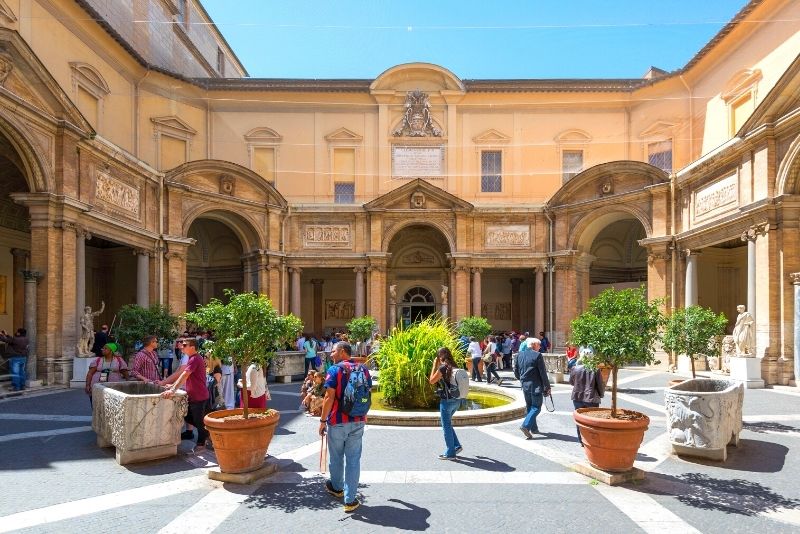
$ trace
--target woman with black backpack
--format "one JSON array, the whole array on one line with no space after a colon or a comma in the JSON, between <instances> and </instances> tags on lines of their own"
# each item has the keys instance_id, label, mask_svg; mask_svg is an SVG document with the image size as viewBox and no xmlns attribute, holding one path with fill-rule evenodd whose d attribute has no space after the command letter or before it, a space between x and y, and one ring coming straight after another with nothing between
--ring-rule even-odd
<instances>
[{"instance_id":1,"label":"woman with black backpack","mask_svg":"<svg viewBox=\"0 0 800 534\"><path fill-rule=\"evenodd\" d=\"M455 460L458 453L462 451L462 447L452 425L452 418L462 402L459 396L459 389L453 375L456 365L451 352L448 348L442 347L437 352L429 378L429 383L437 385L437 393L440 398L440 414L446 447L445 453L437 457L442 460Z\"/></svg>"}]
</instances>

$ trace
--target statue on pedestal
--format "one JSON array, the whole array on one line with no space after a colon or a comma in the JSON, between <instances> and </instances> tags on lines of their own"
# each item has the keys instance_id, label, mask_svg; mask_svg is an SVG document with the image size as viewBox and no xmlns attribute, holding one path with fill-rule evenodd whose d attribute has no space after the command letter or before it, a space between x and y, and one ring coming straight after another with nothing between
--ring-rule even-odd
<instances>
[{"instance_id":1,"label":"statue on pedestal","mask_svg":"<svg viewBox=\"0 0 800 534\"><path fill-rule=\"evenodd\" d=\"M85 306L83 316L80 318L81 336L77 347L79 356L87 356L92 354L91 350L94 340L94 332L93 319L103 313L105 305L102 300L100 310L93 312L90 306Z\"/></svg>"},{"instance_id":2,"label":"statue on pedestal","mask_svg":"<svg viewBox=\"0 0 800 534\"><path fill-rule=\"evenodd\" d=\"M737 305L737 311L739 312L733 332L733 335L736 346L736 355L740 357L753 357L755 349L755 321L753 315L747 311L745 305Z\"/></svg>"},{"instance_id":3,"label":"statue on pedestal","mask_svg":"<svg viewBox=\"0 0 800 534\"><path fill-rule=\"evenodd\" d=\"M443 304L446 304L448 301L448 295L449 289L447 285L442 285L441 298Z\"/></svg>"},{"instance_id":4,"label":"statue on pedestal","mask_svg":"<svg viewBox=\"0 0 800 534\"><path fill-rule=\"evenodd\" d=\"M396 291L397 285L393 284L389 286L389 302L390 304L394 304L396 303L397 295Z\"/></svg>"}]
</instances>

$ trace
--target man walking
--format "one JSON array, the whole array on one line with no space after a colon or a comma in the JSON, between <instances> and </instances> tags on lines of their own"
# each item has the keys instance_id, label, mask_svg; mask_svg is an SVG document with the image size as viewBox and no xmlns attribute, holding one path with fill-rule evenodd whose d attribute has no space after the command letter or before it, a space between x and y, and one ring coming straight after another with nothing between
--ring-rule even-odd
<instances>
[{"instance_id":1,"label":"man walking","mask_svg":"<svg viewBox=\"0 0 800 534\"><path fill-rule=\"evenodd\" d=\"M520 429L527 439L533 439L532 433L539 433L536 419L541 409L544 395L548 395L550 391L550 385L547 375L543 357L539 351L540 345L539 339L534 338L527 340L527 344L532 349L524 350L520 349L514 365L514 376L520 380L526 404L527 414Z\"/></svg>"},{"instance_id":2,"label":"man walking","mask_svg":"<svg viewBox=\"0 0 800 534\"><path fill-rule=\"evenodd\" d=\"M158 341L157 337L151 335L143 338L142 343L143 347L134 357L130 372L135 379L148 383L156 383L159 381L158 362L158 357L157 353Z\"/></svg>"},{"instance_id":3,"label":"man walking","mask_svg":"<svg viewBox=\"0 0 800 534\"><path fill-rule=\"evenodd\" d=\"M188 398L188 412L184 420L198 429L198 434L195 452L201 452L205 449L205 445L208 435L204 423L205 410L209 394L206 381L206 374L205 363L202 356L197 351L197 339L189 338L182 342L183 353L189 357L186 367L179 376L177 381L160 395L164 398L172 398L177 390L185 381Z\"/></svg>"},{"instance_id":4,"label":"man walking","mask_svg":"<svg viewBox=\"0 0 800 534\"><path fill-rule=\"evenodd\" d=\"M569 374L569 381L573 388L571 398L575 409L589 407L599 407L601 399L604 395L605 385L599 370L590 370L584 366L581 358L578 359L577 364L570 369ZM583 447L580 431L580 427L576 427L579 441Z\"/></svg>"},{"instance_id":5,"label":"man walking","mask_svg":"<svg viewBox=\"0 0 800 534\"><path fill-rule=\"evenodd\" d=\"M13 337L8 335L4 330L0 330L0 340L6 343L8 347L7 350L10 355L8 359L9 367L11 376L12 386L15 391L19 391L25 389L27 374L26 372L29 342L27 336L27 331L23 328L18 328Z\"/></svg>"},{"instance_id":6,"label":"man walking","mask_svg":"<svg viewBox=\"0 0 800 534\"><path fill-rule=\"evenodd\" d=\"M341 341L335 345L331 355L334 365L329 368L324 385L326 389L320 420L319 433L321 437L327 432L328 436L330 480L325 483L326 492L338 498L344 498L344 511L349 513L357 509L360 503L356 496L360 475L360 462L363 434L366 416L350 416L340 411L339 404L350 373L360 366L365 375L369 387L373 386L367 367L350 360L353 352L349 343Z\"/></svg>"}]
</instances>

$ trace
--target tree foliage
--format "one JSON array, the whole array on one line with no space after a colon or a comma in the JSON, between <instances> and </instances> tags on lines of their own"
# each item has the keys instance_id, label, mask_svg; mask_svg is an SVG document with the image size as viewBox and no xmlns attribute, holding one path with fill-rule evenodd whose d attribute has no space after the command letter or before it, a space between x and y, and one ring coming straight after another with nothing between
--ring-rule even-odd
<instances>
[{"instance_id":1,"label":"tree foliage","mask_svg":"<svg viewBox=\"0 0 800 534\"><path fill-rule=\"evenodd\" d=\"M214 339L211 351L219 358L230 357L242 370L244 418L248 418L248 400L246 378L246 370L252 362L264 366L286 342L293 340L303 328L302 320L291 314L283 316L277 312L267 296L248 292L236 294L233 290L225 290L225 294L229 301L225 303L218 299L213 299L207 305L199 306L197 310L186 314L185 318L203 328L212 331Z\"/></svg>"},{"instance_id":2,"label":"tree foliage","mask_svg":"<svg viewBox=\"0 0 800 534\"><path fill-rule=\"evenodd\" d=\"M377 325L376 319L371 316L367 315L366 316L356 317L349 322L346 325L349 332L351 341L363 342L370 338Z\"/></svg>"},{"instance_id":3,"label":"tree foliage","mask_svg":"<svg viewBox=\"0 0 800 534\"><path fill-rule=\"evenodd\" d=\"M459 336L473 337L477 340L482 340L491 333L492 327L486 318L479 316L467 316L460 320L457 327L457 331Z\"/></svg>"},{"instance_id":4,"label":"tree foliage","mask_svg":"<svg viewBox=\"0 0 800 534\"><path fill-rule=\"evenodd\" d=\"M438 349L442 347L449 347L457 364L462 365L465 356L459 349L455 332L448 321L438 316L431 316L407 328L398 328L392 331L391 335L381 343L377 357L380 369L380 386L383 397L388 404L404 408L428 408L439 402L433 386L427 381Z\"/></svg>"},{"instance_id":5,"label":"tree foliage","mask_svg":"<svg viewBox=\"0 0 800 534\"><path fill-rule=\"evenodd\" d=\"M135 344L147 336L154 335L158 337L160 349L171 348L173 342L178 336L178 317L171 314L168 307L160 304L153 304L147 309L133 303L122 307L117 314L118 323L111 333L122 348L123 354L129 354L134 350Z\"/></svg>"},{"instance_id":6,"label":"tree foliage","mask_svg":"<svg viewBox=\"0 0 800 534\"><path fill-rule=\"evenodd\" d=\"M616 417L617 372L620 367L636 361L648 364L655 363L654 348L660 337L659 331L664 323L664 318L659 308L661 300L648 302L644 286L639 288L619 290L607 289L589 301L588 309L571 322L571 341L576 345L591 348L583 357L583 364L590 368L606 365L612 369L612 417Z\"/></svg>"},{"instance_id":7,"label":"tree foliage","mask_svg":"<svg viewBox=\"0 0 800 534\"><path fill-rule=\"evenodd\" d=\"M694 360L701 355L719 355L721 346L720 338L724 333L728 321L723 313L716 314L709 308L694 305L687 308L676 309L668 319L663 340L664 346L675 353L688 355L691 359L692 367L692 376L695 377L695 367Z\"/></svg>"}]
</instances>

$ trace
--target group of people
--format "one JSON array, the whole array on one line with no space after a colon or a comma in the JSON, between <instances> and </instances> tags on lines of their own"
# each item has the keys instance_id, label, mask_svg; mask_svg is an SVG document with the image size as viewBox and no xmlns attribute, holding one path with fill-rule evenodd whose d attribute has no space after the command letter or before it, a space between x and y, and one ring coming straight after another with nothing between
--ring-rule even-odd
<instances>
[{"instance_id":1,"label":"group of people","mask_svg":"<svg viewBox=\"0 0 800 534\"><path fill-rule=\"evenodd\" d=\"M501 378L497 372L498 369L511 369L513 365L512 355L519 352L523 348L526 341L532 339L528 332L518 334L512 331L490 335L482 340L471 337L461 336L460 341L462 350L467 354L467 366L471 371L471 376L474 381L482 382L485 373L487 383L500 382ZM542 330L539 334L540 352L545 354L550 348L550 341Z\"/></svg>"}]
</instances>

